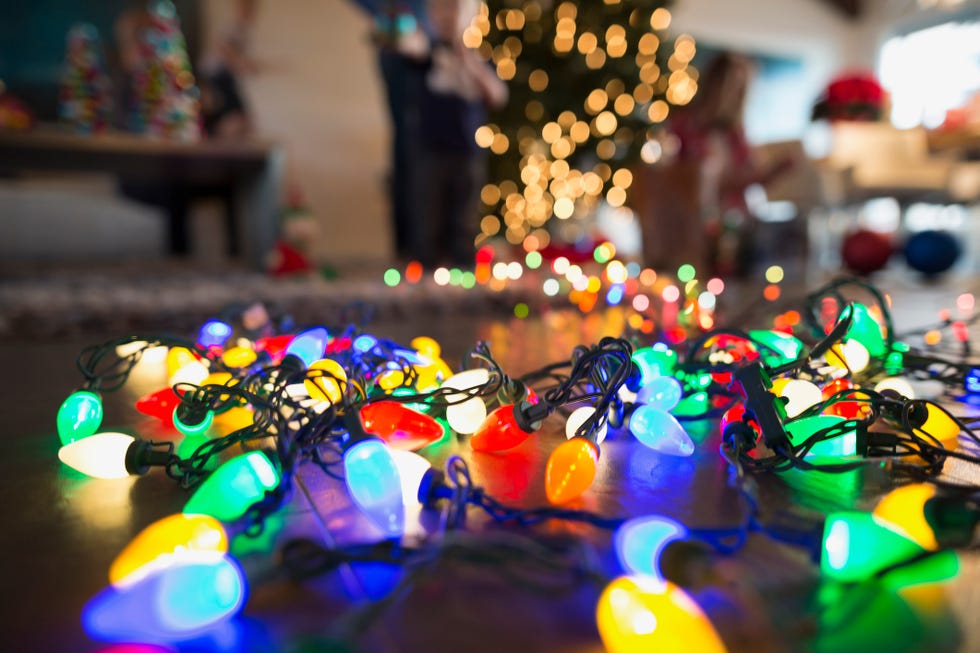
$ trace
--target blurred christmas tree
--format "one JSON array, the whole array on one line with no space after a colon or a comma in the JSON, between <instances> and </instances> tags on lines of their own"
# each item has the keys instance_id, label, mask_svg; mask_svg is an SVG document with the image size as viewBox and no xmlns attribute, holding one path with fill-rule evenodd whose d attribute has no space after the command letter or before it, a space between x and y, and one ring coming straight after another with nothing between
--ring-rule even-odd
<instances>
[{"instance_id":1,"label":"blurred christmas tree","mask_svg":"<svg viewBox=\"0 0 980 653\"><path fill-rule=\"evenodd\" d=\"M170 0L159 0L149 4L149 25L141 35L141 67L134 79L135 111L129 120L131 129L160 139L188 142L198 141L201 137L200 96L188 58L186 44L175 7Z\"/></svg>"},{"instance_id":2,"label":"blurred christmas tree","mask_svg":"<svg viewBox=\"0 0 980 653\"><path fill-rule=\"evenodd\" d=\"M59 118L66 127L79 133L99 133L108 127L112 101L110 83L103 60L101 43L97 29L89 23L80 23L73 26L68 34L65 63L62 75L59 99Z\"/></svg>"},{"instance_id":3,"label":"blurred christmas tree","mask_svg":"<svg viewBox=\"0 0 980 653\"><path fill-rule=\"evenodd\" d=\"M671 17L664 0L569 0L558 3L541 0L489 0L464 34L465 45L478 48L496 67L498 75L509 83L511 94L509 105L476 133L477 142L492 151L491 180L481 194L485 212L478 241L503 233L508 242L533 250L547 246L552 237L545 225L553 215L561 220L588 215L602 199L615 208L625 205L633 176L630 168L641 161L652 163L661 157L662 124L674 106L689 103L697 88L697 71L688 65L696 52L693 38L684 34L672 40L666 33Z\"/></svg>"}]
</instances>

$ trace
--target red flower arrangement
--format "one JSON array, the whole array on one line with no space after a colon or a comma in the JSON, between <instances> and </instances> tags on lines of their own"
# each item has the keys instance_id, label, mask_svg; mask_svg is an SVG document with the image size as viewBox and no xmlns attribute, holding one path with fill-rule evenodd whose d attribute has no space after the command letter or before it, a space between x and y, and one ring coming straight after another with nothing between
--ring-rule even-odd
<instances>
[{"instance_id":1,"label":"red flower arrangement","mask_svg":"<svg viewBox=\"0 0 980 653\"><path fill-rule=\"evenodd\" d=\"M813 120L824 119L830 120L875 121L882 119L886 103L886 95L884 90L870 73L850 73L832 80L814 107L812 116Z\"/></svg>"}]
</instances>

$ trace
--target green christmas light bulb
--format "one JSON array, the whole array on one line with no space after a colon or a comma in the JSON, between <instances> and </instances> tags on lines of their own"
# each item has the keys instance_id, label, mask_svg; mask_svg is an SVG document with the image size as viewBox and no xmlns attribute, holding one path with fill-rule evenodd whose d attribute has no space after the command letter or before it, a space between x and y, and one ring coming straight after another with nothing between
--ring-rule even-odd
<instances>
[{"instance_id":1,"label":"green christmas light bulb","mask_svg":"<svg viewBox=\"0 0 980 653\"><path fill-rule=\"evenodd\" d=\"M231 522L242 516L253 503L262 499L267 491L275 490L281 480L278 471L266 455L260 451L253 451L225 462L205 480L184 507L183 513L208 515L224 522Z\"/></svg>"},{"instance_id":2,"label":"green christmas light bulb","mask_svg":"<svg viewBox=\"0 0 980 653\"><path fill-rule=\"evenodd\" d=\"M699 391L684 397L670 412L677 417L702 417L706 415L710 409L708 394L703 391Z\"/></svg>"},{"instance_id":3,"label":"green christmas light bulb","mask_svg":"<svg viewBox=\"0 0 980 653\"><path fill-rule=\"evenodd\" d=\"M663 343L657 343L652 346L639 349L632 354L632 360L641 372L642 384L653 378L672 374L677 363L677 354Z\"/></svg>"},{"instance_id":4,"label":"green christmas light bulb","mask_svg":"<svg viewBox=\"0 0 980 653\"><path fill-rule=\"evenodd\" d=\"M851 511L843 511L829 514L825 523L821 561L821 573L826 579L843 582L853 582L868 579L881 570L914 557L924 552L924 548L870 513Z\"/></svg>"},{"instance_id":5,"label":"green christmas light bulb","mask_svg":"<svg viewBox=\"0 0 980 653\"><path fill-rule=\"evenodd\" d=\"M103 416L103 410L101 398L97 393L84 390L80 390L69 395L62 404L57 414L57 429L62 445L66 445L94 434L99 430Z\"/></svg>"},{"instance_id":6,"label":"green christmas light bulb","mask_svg":"<svg viewBox=\"0 0 980 653\"><path fill-rule=\"evenodd\" d=\"M764 345L760 352L763 359L767 366L774 367L797 360L800 356L804 347L804 343L794 336L771 330L752 330L747 333L753 340Z\"/></svg>"},{"instance_id":7,"label":"green christmas light bulb","mask_svg":"<svg viewBox=\"0 0 980 653\"><path fill-rule=\"evenodd\" d=\"M853 321L846 334L847 339L854 339L864 345L871 357L880 359L888 353L888 347L882 332L881 326L865 305L855 302L847 306L841 314L841 319L846 319L849 311L853 316Z\"/></svg>"},{"instance_id":8,"label":"green christmas light bulb","mask_svg":"<svg viewBox=\"0 0 980 653\"><path fill-rule=\"evenodd\" d=\"M805 457L810 462L817 464L840 462L839 458L855 455L856 451L856 432L852 430L848 432L814 444ZM834 415L816 415L791 421L785 425L786 430L792 444L797 447L815 434L845 421L842 417Z\"/></svg>"}]
</instances>

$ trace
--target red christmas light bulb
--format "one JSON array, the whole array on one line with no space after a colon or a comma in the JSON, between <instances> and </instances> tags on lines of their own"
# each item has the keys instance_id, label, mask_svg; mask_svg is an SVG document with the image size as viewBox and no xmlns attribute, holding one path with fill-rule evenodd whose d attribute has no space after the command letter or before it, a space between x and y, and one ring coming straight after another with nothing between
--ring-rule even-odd
<instances>
[{"instance_id":1,"label":"red christmas light bulb","mask_svg":"<svg viewBox=\"0 0 980 653\"><path fill-rule=\"evenodd\" d=\"M865 407L862 403L854 401L837 401L837 402L825 408L824 413L831 415L836 415L848 419L856 418L862 415L865 411ZM825 401L837 393L854 388L854 384L849 379L841 378L830 382L825 385L822 390L822 397Z\"/></svg>"},{"instance_id":2,"label":"red christmas light bulb","mask_svg":"<svg viewBox=\"0 0 980 653\"><path fill-rule=\"evenodd\" d=\"M174 410L181 402L180 398L171 387L167 387L160 390L144 396L136 401L135 408L142 413L159 419L166 424L173 425L173 414Z\"/></svg>"},{"instance_id":3,"label":"red christmas light bulb","mask_svg":"<svg viewBox=\"0 0 980 653\"><path fill-rule=\"evenodd\" d=\"M471 438L470 443L474 451L494 452L509 449L517 446L526 440L531 431L526 430L519 425L515 415L516 407L512 404L506 404L499 407L490 413Z\"/></svg>"},{"instance_id":4,"label":"red christmas light bulb","mask_svg":"<svg viewBox=\"0 0 980 653\"><path fill-rule=\"evenodd\" d=\"M293 334L284 334L282 335L272 336L260 338L255 343L255 350L258 352L266 352L275 364L282 361L286 349L295 337Z\"/></svg>"},{"instance_id":5,"label":"red christmas light bulb","mask_svg":"<svg viewBox=\"0 0 980 653\"><path fill-rule=\"evenodd\" d=\"M375 434L395 449L415 451L442 438L444 434L443 427L434 419L394 401L380 401L364 405L360 410L361 421L366 431Z\"/></svg>"},{"instance_id":6,"label":"red christmas light bulb","mask_svg":"<svg viewBox=\"0 0 980 653\"><path fill-rule=\"evenodd\" d=\"M723 414L720 423L720 429L723 435L730 424L742 422L748 424L750 428L754 431L757 437L761 436L761 430L758 424L753 419L747 420L743 419L747 411L742 403L736 403Z\"/></svg>"}]
</instances>

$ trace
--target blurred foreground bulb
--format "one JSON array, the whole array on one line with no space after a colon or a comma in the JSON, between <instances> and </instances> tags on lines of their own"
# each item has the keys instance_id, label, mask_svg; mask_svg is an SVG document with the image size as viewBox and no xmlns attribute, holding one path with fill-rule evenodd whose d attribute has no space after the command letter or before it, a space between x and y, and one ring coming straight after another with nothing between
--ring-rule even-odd
<instances>
[{"instance_id":1,"label":"blurred foreground bulb","mask_svg":"<svg viewBox=\"0 0 980 653\"><path fill-rule=\"evenodd\" d=\"M847 582L861 581L888 567L908 560L922 553L925 549L887 522L869 513L844 511L828 515L825 523L821 561L821 571L825 578L836 581Z\"/></svg>"},{"instance_id":2,"label":"blurred foreground bulb","mask_svg":"<svg viewBox=\"0 0 980 653\"><path fill-rule=\"evenodd\" d=\"M329 335L327 329L320 327L316 327L304 331L296 335L285 349L285 355L291 355L297 357L307 368L316 361L322 358L329 340Z\"/></svg>"},{"instance_id":3,"label":"blurred foreground bulb","mask_svg":"<svg viewBox=\"0 0 980 653\"><path fill-rule=\"evenodd\" d=\"M641 387L637 395L636 402L656 407L668 412L676 407L681 400L683 393L681 385L673 376L662 376L650 380Z\"/></svg>"},{"instance_id":4,"label":"blurred foreground bulb","mask_svg":"<svg viewBox=\"0 0 980 653\"><path fill-rule=\"evenodd\" d=\"M65 445L60 448L58 455L61 462L86 475L97 478L106 479L125 478L136 472L127 464L127 454L136 440L132 436L120 433L104 432Z\"/></svg>"},{"instance_id":5,"label":"blurred foreground bulb","mask_svg":"<svg viewBox=\"0 0 980 653\"><path fill-rule=\"evenodd\" d=\"M404 531L404 508L402 494L402 485L398 468L390 450L379 438L368 438L355 443L346 450L343 457L345 480L350 496L363 514L389 537L400 537Z\"/></svg>"},{"instance_id":6,"label":"blurred foreground bulb","mask_svg":"<svg viewBox=\"0 0 980 653\"><path fill-rule=\"evenodd\" d=\"M629 430L641 443L650 448L661 453L677 456L689 456L695 451L695 445L681 424L673 415L657 407L646 405L639 405L629 417Z\"/></svg>"},{"instance_id":7,"label":"blurred foreground bulb","mask_svg":"<svg viewBox=\"0 0 980 653\"><path fill-rule=\"evenodd\" d=\"M406 506L418 505L419 501L419 490L423 477L432 467L427 459L411 451L392 449L391 454L396 465L401 485L401 492L403 503Z\"/></svg>"},{"instance_id":8,"label":"blurred foreground bulb","mask_svg":"<svg viewBox=\"0 0 980 653\"><path fill-rule=\"evenodd\" d=\"M91 599L83 609L82 620L86 632L95 639L110 641L132 641L155 642L180 641L198 636L235 615L245 603L247 591L246 580L238 564L226 556L198 554L178 564L156 570L136 582L119 588L110 586Z\"/></svg>"},{"instance_id":9,"label":"blurred foreground bulb","mask_svg":"<svg viewBox=\"0 0 980 653\"><path fill-rule=\"evenodd\" d=\"M481 397L474 397L464 400L466 393L446 395L445 399L450 402L455 402L446 407L446 418L451 428L459 434L472 434L477 430L486 418L487 414L486 405ZM485 387L489 381L489 370L478 368L457 373L444 381L441 387L459 390L466 390Z\"/></svg>"},{"instance_id":10,"label":"blurred foreground bulb","mask_svg":"<svg viewBox=\"0 0 980 653\"><path fill-rule=\"evenodd\" d=\"M697 604L679 587L669 582L663 582L647 577L633 577L623 576L612 581L603 592L597 605L597 623L601 638L608 653L642 653L646 652L667 653L724 653L726 649L714 628Z\"/></svg>"},{"instance_id":11,"label":"blurred foreground bulb","mask_svg":"<svg viewBox=\"0 0 980 653\"><path fill-rule=\"evenodd\" d=\"M936 494L936 487L927 483L918 483L902 486L893 490L883 497L873 511L873 515L895 526L911 539L927 550L935 550L939 548L933 529L925 518L925 503Z\"/></svg>"},{"instance_id":12,"label":"blurred foreground bulb","mask_svg":"<svg viewBox=\"0 0 980 653\"><path fill-rule=\"evenodd\" d=\"M101 397L95 392L81 390L73 393L62 403L57 414L57 428L60 440L63 445L88 437L96 433L101 425L103 414Z\"/></svg>"},{"instance_id":13,"label":"blurred foreground bulb","mask_svg":"<svg viewBox=\"0 0 980 653\"><path fill-rule=\"evenodd\" d=\"M590 487L595 477L599 451L598 446L586 438L575 437L562 443L550 454L546 467L545 484L547 498L551 503L562 504L578 498Z\"/></svg>"},{"instance_id":14,"label":"blurred foreground bulb","mask_svg":"<svg viewBox=\"0 0 980 653\"><path fill-rule=\"evenodd\" d=\"M433 418L393 401L380 401L363 405L359 412L365 430L378 436L394 449L414 451L437 441L443 437L444 433L443 427Z\"/></svg>"},{"instance_id":15,"label":"blurred foreground bulb","mask_svg":"<svg viewBox=\"0 0 980 653\"><path fill-rule=\"evenodd\" d=\"M646 516L628 520L617 529L614 538L616 554L623 568L632 574L649 576L659 581L664 581L659 565L660 557L664 549L671 542L688 538L687 528L671 519L659 516Z\"/></svg>"},{"instance_id":16,"label":"blurred foreground bulb","mask_svg":"<svg viewBox=\"0 0 980 653\"><path fill-rule=\"evenodd\" d=\"M595 414L595 408L591 406L584 406L574 410L569 416L565 425L565 432L567 440L573 438L583 423ZM596 444L600 444L605 440L608 430L607 420L603 420L601 426L595 432L595 440Z\"/></svg>"},{"instance_id":17,"label":"blurred foreground bulb","mask_svg":"<svg viewBox=\"0 0 980 653\"><path fill-rule=\"evenodd\" d=\"M186 559L204 553L222 554L228 552L228 536L222 524L212 517L204 515L175 514L153 523L138 534L114 560L109 571L109 582L117 586L132 584L155 570L177 564Z\"/></svg>"},{"instance_id":18,"label":"blurred foreground bulb","mask_svg":"<svg viewBox=\"0 0 980 653\"><path fill-rule=\"evenodd\" d=\"M279 472L266 455L260 451L253 451L226 461L205 479L188 501L183 510L184 515L208 515L224 522L231 522L244 515L251 505L265 497L266 492L276 489L280 482Z\"/></svg>"}]
</instances>

